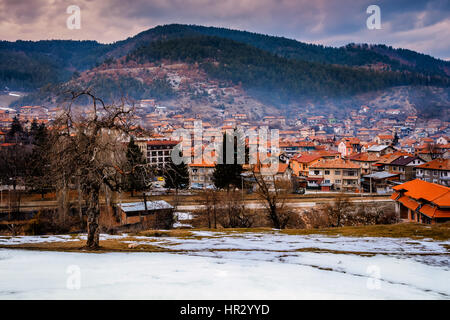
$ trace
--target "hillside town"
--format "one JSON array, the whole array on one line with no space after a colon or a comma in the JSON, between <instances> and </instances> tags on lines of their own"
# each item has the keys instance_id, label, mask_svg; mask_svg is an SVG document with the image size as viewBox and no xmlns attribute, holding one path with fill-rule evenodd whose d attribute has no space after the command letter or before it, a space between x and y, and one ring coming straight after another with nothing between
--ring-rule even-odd
<instances>
[{"instance_id":1,"label":"hillside town","mask_svg":"<svg viewBox=\"0 0 450 320\"><path fill-rule=\"evenodd\" d=\"M191 141L183 142L194 149L194 142L204 150L210 141L208 130L217 129L223 133L238 129L249 130L261 128L278 130L279 141L277 147L269 146L268 152L279 157L280 164L274 178L295 181L293 192L325 192L339 192L386 195L396 194L400 184L417 179L446 188L450 187L450 123L435 119L425 121L413 113L387 107L382 109L364 105L352 112L347 118L339 120L331 116L317 115L313 116L298 114L296 119L278 115L266 115L258 119L244 113L228 113L224 111L214 117L210 113L205 120L201 114L189 115L169 110L153 98L138 101L134 106L132 137L143 154L149 167L154 168L156 174L153 187L164 188L162 172L171 159L172 150L181 142L173 139L172 134L179 129L184 129L191 133ZM61 112L61 108L48 108L41 106L22 106L17 110L4 107L0 108L0 149L10 148L15 143L6 137L14 121L19 121L25 129L35 123L50 127ZM213 176L215 164L203 161L188 163L189 181L188 188L194 190L215 189ZM194 125L201 123L204 133L199 142L194 140ZM442 213L442 220L448 220L448 210ZM422 221L430 222L434 220L430 217ZM244 170L250 171L250 166L244 166ZM249 139L245 141L248 148ZM415 220L410 213L409 218ZM255 185L248 187L255 189Z\"/></svg>"},{"instance_id":2,"label":"hillside town","mask_svg":"<svg viewBox=\"0 0 450 320\"><path fill-rule=\"evenodd\" d=\"M307 181L307 187L325 191L332 190L345 190L385 193L392 192L392 187L397 183L409 181L416 178L446 186L450 185L449 167L448 160L450 156L450 124L437 119L425 121L412 114L408 114L398 109L372 109L364 104L358 111L352 111L350 117L340 120L335 119L331 116L306 116L299 114L296 119L279 116L267 115L257 120L250 120L250 115L237 113L229 114L225 112L213 122L205 120L200 113L190 117L174 112L169 112L154 99L140 100L132 120L137 129L135 139L146 157L149 164L160 166L166 163L172 149L177 143L171 140L172 133L178 129L194 130L194 121L200 121L203 129L219 128L224 131L237 128L248 129L266 128L279 130L279 154L288 163L293 175ZM7 147L6 136L15 116L27 128L35 121L49 126L62 110L55 108L48 108L41 106L23 106L17 110L0 106L0 147ZM205 181L194 181L207 188L209 179L205 176Z\"/></svg>"}]
</instances>

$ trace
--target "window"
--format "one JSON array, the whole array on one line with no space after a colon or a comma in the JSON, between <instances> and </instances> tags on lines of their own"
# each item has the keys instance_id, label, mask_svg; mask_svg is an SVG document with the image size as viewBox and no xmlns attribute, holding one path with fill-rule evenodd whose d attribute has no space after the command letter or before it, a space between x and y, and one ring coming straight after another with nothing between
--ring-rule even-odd
<instances>
[{"instance_id":1,"label":"window","mask_svg":"<svg viewBox=\"0 0 450 320\"><path fill-rule=\"evenodd\" d=\"M335 180L336 185L337 184L341 184L341 180Z\"/></svg>"},{"instance_id":2,"label":"window","mask_svg":"<svg viewBox=\"0 0 450 320\"><path fill-rule=\"evenodd\" d=\"M323 174L328 175L330 174L330 171L329 170L325 170L325 173Z\"/></svg>"},{"instance_id":3,"label":"window","mask_svg":"<svg viewBox=\"0 0 450 320\"><path fill-rule=\"evenodd\" d=\"M340 175L341 173L341 171L339 170L335 170L335 175Z\"/></svg>"},{"instance_id":4,"label":"window","mask_svg":"<svg viewBox=\"0 0 450 320\"><path fill-rule=\"evenodd\" d=\"M320 171L318 170L314 170L314 175L319 175L320 173Z\"/></svg>"}]
</instances>

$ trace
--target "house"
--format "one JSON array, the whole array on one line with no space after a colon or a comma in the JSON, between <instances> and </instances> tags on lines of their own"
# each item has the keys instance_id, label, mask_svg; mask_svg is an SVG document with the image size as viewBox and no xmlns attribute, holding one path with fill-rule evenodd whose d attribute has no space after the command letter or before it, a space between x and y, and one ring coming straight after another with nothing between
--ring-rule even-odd
<instances>
[{"instance_id":1,"label":"house","mask_svg":"<svg viewBox=\"0 0 450 320\"><path fill-rule=\"evenodd\" d=\"M320 155L316 154L311 154L305 153L307 154L299 154L296 156L290 159L291 167L293 171L293 174L297 176L308 176L309 170L309 166L319 161L323 158Z\"/></svg>"},{"instance_id":2,"label":"house","mask_svg":"<svg viewBox=\"0 0 450 320\"><path fill-rule=\"evenodd\" d=\"M426 161L417 156L413 156L403 155L394 160L389 163L385 164L384 169L388 172L394 174L400 174L400 181L409 181L415 179L415 167L426 163Z\"/></svg>"},{"instance_id":3,"label":"house","mask_svg":"<svg viewBox=\"0 0 450 320\"><path fill-rule=\"evenodd\" d=\"M290 167L290 164L288 163L279 162L273 173L272 171L274 163L269 168L269 165L262 164L256 165L253 169L254 174L258 174L262 171L261 177L270 188L274 187L276 181L292 181L291 179L293 176L293 171ZM266 168L268 172L264 173L264 168ZM254 184L254 189L256 186Z\"/></svg>"},{"instance_id":4,"label":"house","mask_svg":"<svg viewBox=\"0 0 450 320\"><path fill-rule=\"evenodd\" d=\"M350 137L351 138L346 138L342 139L338 145L338 150L341 154L342 157L346 157L351 155L352 154L357 153L361 151L361 146L360 141L358 138Z\"/></svg>"},{"instance_id":5,"label":"house","mask_svg":"<svg viewBox=\"0 0 450 320\"><path fill-rule=\"evenodd\" d=\"M394 192L390 198L396 201L396 211L400 218L413 222L417 222L429 224L440 223L450 221L450 188L440 185L416 179L394 187L393 186Z\"/></svg>"},{"instance_id":6,"label":"house","mask_svg":"<svg viewBox=\"0 0 450 320\"><path fill-rule=\"evenodd\" d=\"M436 159L415 167L416 173L415 171L416 178L424 181L436 183L446 186L450 186L450 159Z\"/></svg>"},{"instance_id":7,"label":"house","mask_svg":"<svg viewBox=\"0 0 450 320\"><path fill-rule=\"evenodd\" d=\"M400 174L396 174L383 171L378 172L374 172L370 174L363 176L362 183L363 190L370 193L375 192L378 194L383 194L392 193L392 187L393 185L392 181L400 181Z\"/></svg>"},{"instance_id":8,"label":"house","mask_svg":"<svg viewBox=\"0 0 450 320\"><path fill-rule=\"evenodd\" d=\"M377 162L377 161L379 157L374 154L370 154L366 152L363 153L360 153L352 155L348 157L348 160L357 164L360 165L361 169L361 175L373 173L374 169L373 165Z\"/></svg>"},{"instance_id":9,"label":"house","mask_svg":"<svg viewBox=\"0 0 450 320\"><path fill-rule=\"evenodd\" d=\"M326 159L339 159L340 155L339 152L335 151L321 150L323 151L317 151L310 153L306 153L298 154L290 159L290 166L293 171L293 174L297 176L302 176L307 177L309 172L309 166L319 161Z\"/></svg>"},{"instance_id":10,"label":"house","mask_svg":"<svg viewBox=\"0 0 450 320\"><path fill-rule=\"evenodd\" d=\"M158 200L156 201L146 201L127 203L122 203L117 205L115 210L119 216L121 225L137 224L140 223L144 224L152 219L155 215L163 213L172 213L175 208L164 200Z\"/></svg>"},{"instance_id":11,"label":"house","mask_svg":"<svg viewBox=\"0 0 450 320\"><path fill-rule=\"evenodd\" d=\"M446 144L450 143L450 138L449 138L445 136L441 136L436 140L436 144L442 145L446 145Z\"/></svg>"},{"instance_id":12,"label":"house","mask_svg":"<svg viewBox=\"0 0 450 320\"><path fill-rule=\"evenodd\" d=\"M373 145L366 149L366 152L377 155L379 157L383 155L384 155L395 152L397 150L393 147L388 145Z\"/></svg>"},{"instance_id":13,"label":"house","mask_svg":"<svg viewBox=\"0 0 450 320\"><path fill-rule=\"evenodd\" d=\"M382 145L390 145L392 144L394 140L394 136L392 135L383 135L379 134L381 135L377 135L374 140L377 144Z\"/></svg>"},{"instance_id":14,"label":"house","mask_svg":"<svg viewBox=\"0 0 450 320\"><path fill-rule=\"evenodd\" d=\"M320 161L310 166L307 180L309 187L320 187L323 191L332 189L337 190L355 190L360 188L361 167L359 165L347 160L339 159L335 159L331 160L326 160Z\"/></svg>"}]
</instances>

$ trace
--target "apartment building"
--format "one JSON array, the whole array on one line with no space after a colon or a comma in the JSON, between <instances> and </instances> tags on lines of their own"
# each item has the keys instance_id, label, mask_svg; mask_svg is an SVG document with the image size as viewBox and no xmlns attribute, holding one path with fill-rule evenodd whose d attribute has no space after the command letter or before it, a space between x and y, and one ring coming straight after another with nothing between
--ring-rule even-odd
<instances>
[{"instance_id":1,"label":"apartment building","mask_svg":"<svg viewBox=\"0 0 450 320\"><path fill-rule=\"evenodd\" d=\"M147 161L150 165L155 167L162 168L170 161L171 157L171 151L179 142L171 140L152 140L147 142L147 151L146 155Z\"/></svg>"},{"instance_id":2,"label":"apartment building","mask_svg":"<svg viewBox=\"0 0 450 320\"><path fill-rule=\"evenodd\" d=\"M307 180L309 187L319 187L322 191L335 190L353 190L360 189L361 171L361 166L350 161L341 159L334 159L332 160L324 160L316 163L309 166L309 171Z\"/></svg>"},{"instance_id":3,"label":"apartment building","mask_svg":"<svg viewBox=\"0 0 450 320\"><path fill-rule=\"evenodd\" d=\"M421 165L415 166L416 174L416 178L425 181L435 183L446 186L450 186L450 159L436 159Z\"/></svg>"},{"instance_id":4,"label":"apartment building","mask_svg":"<svg viewBox=\"0 0 450 320\"><path fill-rule=\"evenodd\" d=\"M196 188L201 189L210 187L214 185L213 180L213 174L215 166L214 164L202 163L190 163L189 166L189 184L190 188Z\"/></svg>"}]
</instances>

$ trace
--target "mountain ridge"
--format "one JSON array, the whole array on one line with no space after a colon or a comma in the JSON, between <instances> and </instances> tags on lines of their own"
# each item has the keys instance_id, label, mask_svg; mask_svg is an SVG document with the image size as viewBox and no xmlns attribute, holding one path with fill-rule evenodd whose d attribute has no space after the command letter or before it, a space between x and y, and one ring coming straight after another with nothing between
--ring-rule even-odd
<instances>
[{"instance_id":1,"label":"mountain ridge","mask_svg":"<svg viewBox=\"0 0 450 320\"><path fill-rule=\"evenodd\" d=\"M150 70L156 66L166 63L172 64L178 61L189 64L205 72L202 79L194 81L225 81L230 86L240 86L253 97L284 108L293 100L306 101L353 95L398 86L435 86L448 88L450 84L450 62L405 49L395 49L382 45L351 44L338 48L305 43L291 39L223 28L173 24L154 27L124 40L109 44L103 44L93 41L49 40L34 42L22 41L10 42L0 41L0 54L12 60L21 58L29 63L31 72L18 68L11 68L14 64L0 64L0 88L32 90L31 94L12 105L56 102L48 95L55 95L63 89L73 89L80 85L100 88L99 92L114 99L116 93L128 94L133 99L151 98L172 99L176 93L167 79ZM125 72L139 67L148 69L145 74L139 71Z\"/></svg>"}]
</instances>

